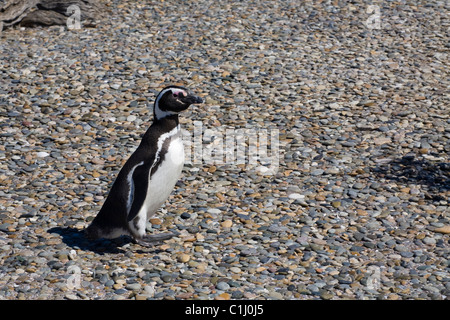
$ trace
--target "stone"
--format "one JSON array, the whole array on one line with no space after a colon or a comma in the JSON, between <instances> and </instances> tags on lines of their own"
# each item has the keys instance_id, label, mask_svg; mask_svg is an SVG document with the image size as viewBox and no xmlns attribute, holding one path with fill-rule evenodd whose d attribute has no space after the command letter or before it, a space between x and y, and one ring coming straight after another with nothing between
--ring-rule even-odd
<instances>
[{"instance_id":1,"label":"stone","mask_svg":"<svg viewBox=\"0 0 450 320\"><path fill-rule=\"evenodd\" d=\"M446 234L450 234L450 225L445 225L447 226L444 226L437 228L434 229L434 232L442 233Z\"/></svg>"},{"instance_id":2,"label":"stone","mask_svg":"<svg viewBox=\"0 0 450 320\"><path fill-rule=\"evenodd\" d=\"M280 293L276 291L269 291L269 299L280 300L284 299L283 298L283 295Z\"/></svg>"},{"instance_id":3,"label":"stone","mask_svg":"<svg viewBox=\"0 0 450 320\"><path fill-rule=\"evenodd\" d=\"M50 154L46 152L37 152L36 155L37 157L42 158L48 157Z\"/></svg>"},{"instance_id":4,"label":"stone","mask_svg":"<svg viewBox=\"0 0 450 320\"><path fill-rule=\"evenodd\" d=\"M226 220L221 223L222 227L226 228L230 228L233 224L232 220Z\"/></svg>"},{"instance_id":5,"label":"stone","mask_svg":"<svg viewBox=\"0 0 450 320\"><path fill-rule=\"evenodd\" d=\"M127 117L127 121L132 122L136 120L138 118L134 115L131 115Z\"/></svg>"},{"instance_id":6,"label":"stone","mask_svg":"<svg viewBox=\"0 0 450 320\"><path fill-rule=\"evenodd\" d=\"M304 195L297 193L293 193L289 195L289 198L292 199L297 200L304 199L305 197Z\"/></svg>"},{"instance_id":7,"label":"stone","mask_svg":"<svg viewBox=\"0 0 450 320\"><path fill-rule=\"evenodd\" d=\"M331 203L334 208L339 208L341 205L341 201L334 201Z\"/></svg>"},{"instance_id":8,"label":"stone","mask_svg":"<svg viewBox=\"0 0 450 320\"><path fill-rule=\"evenodd\" d=\"M231 295L228 293L221 293L223 294L219 294L218 297L217 295L215 299L218 300L229 300L231 299Z\"/></svg>"},{"instance_id":9,"label":"stone","mask_svg":"<svg viewBox=\"0 0 450 320\"><path fill-rule=\"evenodd\" d=\"M141 285L138 283L133 283L131 284L127 284L125 288L128 290L130 290L137 291L141 289Z\"/></svg>"},{"instance_id":10,"label":"stone","mask_svg":"<svg viewBox=\"0 0 450 320\"><path fill-rule=\"evenodd\" d=\"M316 169L312 171L311 174L311 175L316 176L322 175L324 172L324 170L322 169Z\"/></svg>"},{"instance_id":11,"label":"stone","mask_svg":"<svg viewBox=\"0 0 450 320\"><path fill-rule=\"evenodd\" d=\"M190 255L186 254L183 254L179 255L177 259L178 259L179 262L185 263L189 261L190 259Z\"/></svg>"},{"instance_id":12,"label":"stone","mask_svg":"<svg viewBox=\"0 0 450 320\"><path fill-rule=\"evenodd\" d=\"M223 290L225 291L231 288L230 287L228 284L229 283L223 282L218 282L216 286L216 288L219 290Z\"/></svg>"},{"instance_id":13,"label":"stone","mask_svg":"<svg viewBox=\"0 0 450 320\"><path fill-rule=\"evenodd\" d=\"M94 25L96 20L97 20L103 16L102 7L98 2L91 0L77 0L69 2L63 2L52 0L38 0L34 1L24 0L14 1L6 1L0 8L7 8L4 13L0 15L0 20L4 27L19 23L23 26L31 26L42 25L46 26L57 25L66 25L67 21L67 17L71 17L73 15L73 11L69 10L70 5L76 5L80 11L80 20L83 20L85 25ZM36 7L37 5L37 10L32 10Z\"/></svg>"}]
</instances>

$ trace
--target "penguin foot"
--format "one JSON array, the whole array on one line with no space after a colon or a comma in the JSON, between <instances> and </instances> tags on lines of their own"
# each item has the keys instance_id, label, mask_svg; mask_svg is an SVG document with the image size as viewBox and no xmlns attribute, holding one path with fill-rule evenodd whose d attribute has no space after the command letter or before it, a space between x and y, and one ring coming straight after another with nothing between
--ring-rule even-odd
<instances>
[{"instance_id":1,"label":"penguin foot","mask_svg":"<svg viewBox=\"0 0 450 320\"><path fill-rule=\"evenodd\" d=\"M176 235L173 233L160 233L162 234L149 235L145 235L139 239L135 238L134 239L135 242L140 245L146 247L151 247L162 243L162 241L170 239Z\"/></svg>"}]
</instances>

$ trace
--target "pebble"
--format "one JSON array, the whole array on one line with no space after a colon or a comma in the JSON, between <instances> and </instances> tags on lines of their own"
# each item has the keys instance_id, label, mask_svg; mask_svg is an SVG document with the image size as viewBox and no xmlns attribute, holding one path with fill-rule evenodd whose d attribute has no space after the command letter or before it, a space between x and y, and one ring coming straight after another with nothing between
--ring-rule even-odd
<instances>
[{"instance_id":1,"label":"pebble","mask_svg":"<svg viewBox=\"0 0 450 320\"><path fill-rule=\"evenodd\" d=\"M136 120L138 118L134 115L131 115L127 117L127 121L130 122L132 122Z\"/></svg>"},{"instance_id":2,"label":"pebble","mask_svg":"<svg viewBox=\"0 0 450 320\"><path fill-rule=\"evenodd\" d=\"M304 199L305 197L304 195L296 193L293 193L289 195L289 198L292 199L297 200Z\"/></svg>"},{"instance_id":3,"label":"pebble","mask_svg":"<svg viewBox=\"0 0 450 320\"><path fill-rule=\"evenodd\" d=\"M367 4L318 1L301 2L256 0L250 8L240 1L228 1L216 6L205 0L186 3L181 11L176 0L166 0L159 6L127 1L119 3L106 1L113 18L76 32L59 27L9 28L2 31L0 93L0 299L224 299L362 299L448 299L450 289L448 264L450 119L444 93L448 91L447 44L440 24L446 16L440 1L421 6L391 2L383 3L380 29L367 28ZM150 232L173 232L177 236L147 249L124 238L88 242L81 233L101 207L112 182L152 120L153 95L168 84L186 85L208 102L185 110L179 120L187 135L200 130L203 134L201 157L208 152L207 146L226 144L226 134L235 128L248 129L242 137L265 132L276 132L278 145L268 147L266 154L277 154L275 170L270 169L271 157L255 163L196 159L199 145L192 141L183 173L170 198L147 225ZM249 140L243 139L241 146L252 146ZM255 145L264 146L261 136Z\"/></svg>"},{"instance_id":4,"label":"pebble","mask_svg":"<svg viewBox=\"0 0 450 320\"><path fill-rule=\"evenodd\" d=\"M221 223L222 227L226 228L230 228L233 224L232 220L226 220Z\"/></svg>"},{"instance_id":5,"label":"pebble","mask_svg":"<svg viewBox=\"0 0 450 320\"><path fill-rule=\"evenodd\" d=\"M316 169L312 171L311 174L311 175L316 176L322 175L324 172L324 170L322 169Z\"/></svg>"},{"instance_id":6,"label":"pebble","mask_svg":"<svg viewBox=\"0 0 450 320\"><path fill-rule=\"evenodd\" d=\"M42 158L48 157L50 154L46 152L37 152L36 155L37 157Z\"/></svg>"},{"instance_id":7,"label":"pebble","mask_svg":"<svg viewBox=\"0 0 450 320\"><path fill-rule=\"evenodd\" d=\"M439 233L450 234L450 225L445 225L447 226L444 226L434 229L434 231Z\"/></svg>"},{"instance_id":8,"label":"pebble","mask_svg":"<svg viewBox=\"0 0 450 320\"><path fill-rule=\"evenodd\" d=\"M231 299L231 295L228 293L221 293L223 294L218 294L220 295L216 296L216 300L229 300Z\"/></svg>"},{"instance_id":9,"label":"pebble","mask_svg":"<svg viewBox=\"0 0 450 320\"><path fill-rule=\"evenodd\" d=\"M191 216L189 213L185 212L183 212L180 217L183 219L189 219Z\"/></svg>"},{"instance_id":10,"label":"pebble","mask_svg":"<svg viewBox=\"0 0 450 320\"><path fill-rule=\"evenodd\" d=\"M141 289L141 284L137 283L131 283L133 284L128 284L126 285L126 289L130 290L137 291Z\"/></svg>"},{"instance_id":11,"label":"pebble","mask_svg":"<svg viewBox=\"0 0 450 320\"><path fill-rule=\"evenodd\" d=\"M186 254L182 254L178 256L178 261L184 263L188 262L190 259L190 255Z\"/></svg>"},{"instance_id":12,"label":"pebble","mask_svg":"<svg viewBox=\"0 0 450 320\"><path fill-rule=\"evenodd\" d=\"M224 282L220 282L218 283L217 283L216 287L218 290L222 290L225 291L229 289L230 289L230 287L228 283Z\"/></svg>"},{"instance_id":13,"label":"pebble","mask_svg":"<svg viewBox=\"0 0 450 320\"><path fill-rule=\"evenodd\" d=\"M231 267L230 270L231 272L237 274L241 273L241 269L238 267Z\"/></svg>"},{"instance_id":14,"label":"pebble","mask_svg":"<svg viewBox=\"0 0 450 320\"><path fill-rule=\"evenodd\" d=\"M269 299L279 300L283 299L283 295L281 293L274 291L270 291L269 294Z\"/></svg>"}]
</instances>

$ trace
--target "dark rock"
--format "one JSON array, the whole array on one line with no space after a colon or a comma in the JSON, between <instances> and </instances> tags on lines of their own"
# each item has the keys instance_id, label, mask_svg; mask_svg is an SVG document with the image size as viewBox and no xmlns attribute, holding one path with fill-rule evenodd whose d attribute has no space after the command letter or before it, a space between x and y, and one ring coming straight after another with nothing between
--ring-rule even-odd
<instances>
[{"instance_id":1,"label":"dark rock","mask_svg":"<svg viewBox=\"0 0 450 320\"><path fill-rule=\"evenodd\" d=\"M6 0L0 7L0 21L4 27L19 24L23 26L30 27L41 25L47 26L56 25L65 25L73 19L79 18L79 22L84 26L90 27L95 26L96 22L103 16L102 4L95 0Z\"/></svg>"}]
</instances>

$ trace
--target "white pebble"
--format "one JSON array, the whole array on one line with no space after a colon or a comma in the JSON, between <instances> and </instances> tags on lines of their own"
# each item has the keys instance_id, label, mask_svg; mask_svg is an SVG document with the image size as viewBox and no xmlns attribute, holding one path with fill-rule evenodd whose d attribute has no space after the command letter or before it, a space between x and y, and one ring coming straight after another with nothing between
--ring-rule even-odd
<instances>
[{"instance_id":1,"label":"white pebble","mask_svg":"<svg viewBox=\"0 0 450 320\"><path fill-rule=\"evenodd\" d=\"M303 199L305 198L305 196L301 194L297 193L293 193L289 195L289 198L296 200Z\"/></svg>"},{"instance_id":2,"label":"white pebble","mask_svg":"<svg viewBox=\"0 0 450 320\"><path fill-rule=\"evenodd\" d=\"M43 158L49 156L50 154L46 152L37 152L37 157Z\"/></svg>"},{"instance_id":3,"label":"white pebble","mask_svg":"<svg viewBox=\"0 0 450 320\"><path fill-rule=\"evenodd\" d=\"M211 208L207 210L208 213L213 214L220 214L221 212L221 210L219 209L213 208Z\"/></svg>"},{"instance_id":4,"label":"white pebble","mask_svg":"<svg viewBox=\"0 0 450 320\"><path fill-rule=\"evenodd\" d=\"M134 115L131 115L127 117L127 121L132 122L136 120L138 118Z\"/></svg>"}]
</instances>

